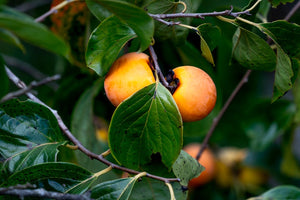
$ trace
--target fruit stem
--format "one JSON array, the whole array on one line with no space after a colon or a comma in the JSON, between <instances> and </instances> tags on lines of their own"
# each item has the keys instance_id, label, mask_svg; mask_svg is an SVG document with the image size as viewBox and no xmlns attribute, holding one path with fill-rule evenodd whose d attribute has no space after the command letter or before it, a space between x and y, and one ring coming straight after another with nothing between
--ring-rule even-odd
<instances>
[{"instance_id":1,"label":"fruit stem","mask_svg":"<svg viewBox=\"0 0 300 200\"><path fill-rule=\"evenodd\" d=\"M149 51L154 65L154 69L157 73L159 78L159 80L162 84L163 85L172 93L171 91L175 91L176 87L177 86L173 86L168 83L164 77L163 73L162 73L158 63L157 60L157 56L152 45L149 46Z\"/></svg>"},{"instance_id":2,"label":"fruit stem","mask_svg":"<svg viewBox=\"0 0 300 200\"><path fill-rule=\"evenodd\" d=\"M165 183L166 185L169 189L171 198L169 199L173 200L176 200L174 192L172 185L168 182Z\"/></svg>"}]
</instances>

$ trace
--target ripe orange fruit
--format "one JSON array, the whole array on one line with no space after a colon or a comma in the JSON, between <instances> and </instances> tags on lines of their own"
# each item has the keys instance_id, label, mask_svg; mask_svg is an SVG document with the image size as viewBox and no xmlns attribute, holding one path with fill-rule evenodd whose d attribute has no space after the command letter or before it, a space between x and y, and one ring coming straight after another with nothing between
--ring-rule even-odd
<instances>
[{"instance_id":1,"label":"ripe orange fruit","mask_svg":"<svg viewBox=\"0 0 300 200\"><path fill-rule=\"evenodd\" d=\"M150 61L149 60L149 56L143 53L132 52L134 53L129 53L124 55L119 58L114 62L105 78L104 84L104 88L107 96L110 101L114 106L118 106L124 100L139 90L155 82L155 78L149 65Z\"/></svg>"},{"instance_id":2,"label":"ripe orange fruit","mask_svg":"<svg viewBox=\"0 0 300 200\"><path fill-rule=\"evenodd\" d=\"M179 81L178 85L174 93L173 92L173 97L178 107L182 117L182 120L186 122L201 120L209 114L215 106L217 94L215 85L213 81L207 73L200 69L196 67L190 66L182 66L174 69L174 75L173 79L178 79Z\"/></svg>"},{"instance_id":3,"label":"ripe orange fruit","mask_svg":"<svg viewBox=\"0 0 300 200\"><path fill-rule=\"evenodd\" d=\"M206 148L203 152L199 160L198 161L201 165L205 167L205 170L201 172L201 174L197 177L190 180L189 185L190 188L194 188L204 184L210 181L214 178L216 170L216 160L213 153L210 149ZM190 155L195 158L197 155L201 147L202 146L198 143L191 143L186 146L182 149L185 151Z\"/></svg>"}]
</instances>

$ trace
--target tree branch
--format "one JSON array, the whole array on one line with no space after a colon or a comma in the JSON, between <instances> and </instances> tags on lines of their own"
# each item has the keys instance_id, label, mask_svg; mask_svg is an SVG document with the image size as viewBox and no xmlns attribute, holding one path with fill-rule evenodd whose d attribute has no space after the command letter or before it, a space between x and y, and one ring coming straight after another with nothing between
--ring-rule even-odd
<instances>
[{"instance_id":1,"label":"tree branch","mask_svg":"<svg viewBox=\"0 0 300 200\"><path fill-rule=\"evenodd\" d=\"M92 159L94 159L98 160L107 165L112 167L112 168L121 170L127 172L131 174L137 174L141 173L141 172L123 167L115 164L105 159L103 155L99 155L94 153L90 151L81 144L79 140L75 137L64 123L57 111L53 109L37 98L36 96L29 92L25 94L32 100L48 108L53 114L56 118L59 126L60 128L63 132L74 145L78 146L78 149ZM7 74L9 78L14 84L20 88L25 88L27 87L25 83L18 78L14 73L9 70L9 68L5 67L6 71ZM166 178L147 173L147 177L165 182L165 183L170 182L177 182L181 181L177 178Z\"/></svg>"},{"instance_id":2,"label":"tree branch","mask_svg":"<svg viewBox=\"0 0 300 200\"><path fill-rule=\"evenodd\" d=\"M5 55L1 56L4 58L5 62L6 63L11 67L15 68L22 71L26 73L35 79L40 81L41 80L46 78L47 76L38 70L33 66L23 61L13 57ZM57 90L59 86L59 85L54 82L50 82L50 83L46 85L48 86L54 90Z\"/></svg>"},{"instance_id":3,"label":"tree branch","mask_svg":"<svg viewBox=\"0 0 300 200\"><path fill-rule=\"evenodd\" d=\"M300 7L300 1L298 1L298 2L291 10L286 16L284 19L284 20L288 21L295 13Z\"/></svg>"},{"instance_id":4,"label":"tree branch","mask_svg":"<svg viewBox=\"0 0 300 200\"><path fill-rule=\"evenodd\" d=\"M14 8L20 11L21 12L26 12L36 8L40 6L41 6L51 3L52 0L37 0L35 1L25 2L21 4Z\"/></svg>"},{"instance_id":5,"label":"tree branch","mask_svg":"<svg viewBox=\"0 0 300 200\"><path fill-rule=\"evenodd\" d=\"M158 21L162 22L162 19L166 19L181 18L198 18L203 19L208 16L229 16L236 17L242 14L250 15L249 10L247 10L239 12L231 12L233 11L233 7L231 5L231 9L218 12L214 11L215 12L201 13L180 13L162 14L154 14L148 13L149 16ZM168 25L172 25L174 24L170 24ZM163 22L164 23L167 21ZM171 22L166 22L169 23Z\"/></svg>"},{"instance_id":6,"label":"tree branch","mask_svg":"<svg viewBox=\"0 0 300 200\"><path fill-rule=\"evenodd\" d=\"M92 200L87 193L82 195L77 195L73 194L63 193L48 191L42 188L36 189L23 189L10 187L8 188L0 188L0 195L8 195L17 196L21 198L22 199L25 197L30 197L49 198L59 200Z\"/></svg>"},{"instance_id":7,"label":"tree branch","mask_svg":"<svg viewBox=\"0 0 300 200\"><path fill-rule=\"evenodd\" d=\"M234 90L222 108L218 115L214 118L213 123L208 132L206 135L205 139L203 141L200 149L196 157L196 160L199 160L203 152L207 146L208 144L208 142L212 135L214 131L218 124L225 112L228 108L232 101L245 83L247 83L249 77L251 73L251 70L247 70L243 77Z\"/></svg>"},{"instance_id":8,"label":"tree branch","mask_svg":"<svg viewBox=\"0 0 300 200\"><path fill-rule=\"evenodd\" d=\"M70 3L77 1L80 1L78 0L66 0L64 1L52 8L50 10L34 20L37 22L40 22L44 20L46 18L52 14L56 13L57 11L65 6Z\"/></svg>"},{"instance_id":9,"label":"tree branch","mask_svg":"<svg viewBox=\"0 0 300 200\"><path fill-rule=\"evenodd\" d=\"M61 76L59 75L54 75L56 76L48 77L38 82L34 81L29 84L28 86L21 89L17 91L9 93L3 97L0 101L0 103L2 103L9 100L22 95L26 93L31 91L33 88L38 87L42 85L46 84L50 82L55 81L61 78Z\"/></svg>"}]
</instances>

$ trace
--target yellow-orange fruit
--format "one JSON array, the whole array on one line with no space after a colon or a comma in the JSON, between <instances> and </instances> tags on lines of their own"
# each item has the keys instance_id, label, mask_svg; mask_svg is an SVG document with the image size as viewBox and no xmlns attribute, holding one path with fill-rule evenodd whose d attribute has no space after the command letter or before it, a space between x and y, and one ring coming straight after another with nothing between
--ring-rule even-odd
<instances>
[{"instance_id":1,"label":"yellow-orange fruit","mask_svg":"<svg viewBox=\"0 0 300 200\"><path fill-rule=\"evenodd\" d=\"M173 94L173 97L178 107L182 117L183 121L187 122L200 120L207 116L211 112L215 105L217 96L216 88L214 83L210 76L207 73L200 69L192 66L182 66L174 69L174 78L177 78L179 81L178 87Z\"/></svg>"},{"instance_id":2,"label":"yellow-orange fruit","mask_svg":"<svg viewBox=\"0 0 300 200\"><path fill-rule=\"evenodd\" d=\"M105 90L107 97L114 106L118 106L124 100L139 90L155 82L155 78L154 77L151 69L149 65L149 56L143 53L132 52L134 53L129 53L124 55L119 58L114 62L105 78L104 85Z\"/></svg>"},{"instance_id":3,"label":"yellow-orange fruit","mask_svg":"<svg viewBox=\"0 0 300 200\"><path fill-rule=\"evenodd\" d=\"M201 172L201 174L197 177L190 180L189 185L190 188L194 188L204 184L210 181L214 178L216 170L216 160L213 153L210 149L206 148L203 152L199 160L198 161L201 165L205 167L205 170ZM195 158L199 151L201 147L202 146L198 143L191 143L184 147L183 150L193 157Z\"/></svg>"}]
</instances>

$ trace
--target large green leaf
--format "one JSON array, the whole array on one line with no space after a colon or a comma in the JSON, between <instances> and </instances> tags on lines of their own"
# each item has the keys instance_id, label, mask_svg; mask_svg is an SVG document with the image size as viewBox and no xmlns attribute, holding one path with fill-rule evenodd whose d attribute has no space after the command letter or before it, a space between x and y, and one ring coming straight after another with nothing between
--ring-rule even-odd
<instances>
[{"instance_id":1,"label":"large green leaf","mask_svg":"<svg viewBox=\"0 0 300 200\"><path fill-rule=\"evenodd\" d=\"M283 21L279 20L281 21L270 22L272 23L264 23L259 25L263 27L264 27L264 31L274 40L275 40L278 45L282 48L285 53L291 57L295 56L300 55L300 26L297 24L290 23L286 21Z\"/></svg>"},{"instance_id":2,"label":"large green leaf","mask_svg":"<svg viewBox=\"0 0 300 200\"><path fill-rule=\"evenodd\" d=\"M140 45L140 51L144 51L150 44L151 43L154 32L154 23L152 18L142 9L132 4L123 1L117 0L93 0L95 2L102 6L110 12L114 14L116 16L122 21L126 23L137 35L140 40L141 44ZM91 1L91 0L87 0L87 1Z\"/></svg>"},{"instance_id":3,"label":"large green leaf","mask_svg":"<svg viewBox=\"0 0 300 200\"><path fill-rule=\"evenodd\" d=\"M235 33L233 37L233 54L235 58L241 65L250 69L258 70L273 71L276 66L276 55L267 43L261 38L257 35L241 27L239 27Z\"/></svg>"},{"instance_id":4,"label":"large green leaf","mask_svg":"<svg viewBox=\"0 0 300 200\"><path fill-rule=\"evenodd\" d=\"M32 183L36 183L34 182L41 180L50 179L57 180L55 181L61 180L61 182L66 181L71 181L76 184L80 182L90 178L93 174L85 169L80 167L77 165L69 163L59 162L48 162L50 163L45 163L36 165L26 168L11 175L5 182L0 185L2 186L6 186L19 184Z\"/></svg>"},{"instance_id":5,"label":"large green leaf","mask_svg":"<svg viewBox=\"0 0 300 200\"><path fill-rule=\"evenodd\" d=\"M278 186L271 189L261 195L257 197L249 198L248 200L287 200L293 200L300 199L300 189L294 186L288 185L284 185L282 186Z\"/></svg>"},{"instance_id":6,"label":"large green leaf","mask_svg":"<svg viewBox=\"0 0 300 200\"><path fill-rule=\"evenodd\" d=\"M19 37L34 45L35 45L49 51L56 53L65 57L69 59L70 50L69 46L61 39L55 35L45 26L41 24L36 22L29 16L24 14L5 6L0 5L0 28L6 29L10 31Z\"/></svg>"},{"instance_id":7,"label":"large green leaf","mask_svg":"<svg viewBox=\"0 0 300 200\"><path fill-rule=\"evenodd\" d=\"M21 102L14 99L1 104L0 105L0 153L4 158L8 158L14 156L19 153L28 151L37 146L46 143L52 143L61 142L65 141L65 138L61 132L56 119L49 109L37 103L30 101Z\"/></svg>"},{"instance_id":8,"label":"large green leaf","mask_svg":"<svg viewBox=\"0 0 300 200\"><path fill-rule=\"evenodd\" d=\"M109 69L111 65L117 57L120 51L125 44L130 40L136 37L135 32L131 28L116 17L112 16L103 21L93 32L89 40L87 49L86 54L86 60L87 66L94 70L98 74L101 76L105 76Z\"/></svg>"},{"instance_id":9,"label":"large green leaf","mask_svg":"<svg viewBox=\"0 0 300 200\"><path fill-rule=\"evenodd\" d=\"M109 144L111 152L115 159L121 164L130 168L137 169L151 163L160 162L170 169L177 158L180 152L182 145L182 121L176 104L169 91L159 83L154 83L142 89L129 98L118 106L113 115L109 129Z\"/></svg>"},{"instance_id":10,"label":"large green leaf","mask_svg":"<svg viewBox=\"0 0 300 200\"><path fill-rule=\"evenodd\" d=\"M175 162L172 167L173 171L177 178L181 179L180 180L181 185L188 186L189 181L194 178L199 176L200 174L204 169L204 167L203 166L199 164L199 162L189 155L189 154L182 150L180 154Z\"/></svg>"}]
</instances>

